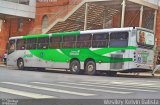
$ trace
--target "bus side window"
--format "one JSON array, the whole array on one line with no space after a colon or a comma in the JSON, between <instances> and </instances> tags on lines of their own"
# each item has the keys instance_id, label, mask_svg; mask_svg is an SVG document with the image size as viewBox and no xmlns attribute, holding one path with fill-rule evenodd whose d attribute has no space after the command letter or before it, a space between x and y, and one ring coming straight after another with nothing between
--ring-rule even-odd
<instances>
[{"instance_id":1,"label":"bus side window","mask_svg":"<svg viewBox=\"0 0 160 105\"><path fill-rule=\"evenodd\" d=\"M48 49L49 39L49 37L46 37L42 38L38 38L37 49Z\"/></svg>"},{"instance_id":2,"label":"bus side window","mask_svg":"<svg viewBox=\"0 0 160 105\"><path fill-rule=\"evenodd\" d=\"M110 38L109 47L119 48L120 47L124 47L122 48L128 47L128 32L113 32L110 34Z\"/></svg>"},{"instance_id":3,"label":"bus side window","mask_svg":"<svg viewBox=\"0 0 160 105\"><path fill-rule=\"evenodd\" d=\"M91 34L82 34L84 35L79 35L77 38L76 47L79 48L87 48L91 47L91 36L92 38Z\"/></svg>"},{"instance_id":4,"label":"bus side window","mask_svg":"<svg viewBox=\"0 0 160 105\"><path fill-rule=\"evenodd\" d=\"M93 48L108 47L109 33L102 33L98 34L94 34L93 36L92 45Z\"/></svg>"},{"instance_id":5,"label":"bus side window","mask_svg":"<svg viewBox=\"0 0 160 105\"><path fill-rule=\"evenodd\" d=\"M64 36L63 39L62 47L65 48L75 48L75 43L76 37L74 36Z\"/></svg>"},{"instance_id":6,"label":"bus side window","mask_svg":"<svg viewBox=\"0 0 160 105\"><path fill-rule=\"evenodd\" d=\"M36 49L37 42L37 38L30 38L32 39L27 39L27 45L26 49Z\"/></svg>"},{"instance_id":7,"label":"bus side window","mask_svg":"<svg viewBox=\"0 0 160 105\"><path fill-rule=\"evenodd\" d=\"M52 36L50 39L50 48L58 49L61 48L61 43L62 37L60 36Z\"/></svg>"},{"instance_id":8,"label":"bus side window","mask_svg":"<svg viewBox=\"0 0 160 105\"><path fill-rule=\"evenodd\" d=\"M24 39L18 39L16 45L16 50L25 50L25 48L26 40Z\"/></svg>"}]
</instances>

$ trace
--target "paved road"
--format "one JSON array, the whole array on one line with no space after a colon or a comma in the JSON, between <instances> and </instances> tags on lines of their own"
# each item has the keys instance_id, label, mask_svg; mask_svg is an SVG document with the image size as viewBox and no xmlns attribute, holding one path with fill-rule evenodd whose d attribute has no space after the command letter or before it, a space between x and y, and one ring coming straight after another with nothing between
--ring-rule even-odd
<instances>
[{"instance_id":1,"label":"paved road","mask_svg":"<svg viewBox=\"0 0 160 105\"><path fill-rule=\"evenodd\" d=\"M17 70L13 68L10 68L0 67L0 99L2 98L19 99L42 99L46 98L57 99L95 99L116 98L120 99L125 98L155 98L159 99L160 95L160 79L151 77L150 76L142 78L131 76L132 77L121 75L117 77L97 76L77 75L69 74L61 72L51 72L29 71L27 70L23 71Z\"/></svg>"}]
</instances>

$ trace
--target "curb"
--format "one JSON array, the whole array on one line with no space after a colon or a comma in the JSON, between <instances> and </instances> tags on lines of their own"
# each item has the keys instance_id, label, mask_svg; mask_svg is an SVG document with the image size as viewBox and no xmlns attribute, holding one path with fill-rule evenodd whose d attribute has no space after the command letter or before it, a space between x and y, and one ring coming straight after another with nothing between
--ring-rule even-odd
<instances>
[{"instance_id":1,"label":"curb","mask_svg":"<svg viewBox=\"0 0 160 105\"><path fill-rule=\"evenodd\" d=\"M141 77L139 76L146 77L152 77L153 76L152 73L148 72L142 72L138 73L118 73L121 75L130 76L134 76ZM156 72L154 75L154 77L160 77L160 72Z\"/></svg>"},{"instance_id":2,"label":"curb","mask_svg":"<svg viewBox=\"0 0 160 105\"><path fill-rule=\"evenodd\" d=\"M6 65L5 66L3 62L0 62L0 67L5 67Z\"/></svg>"},{"instance_id":3,"label":"curb","mask_svg":"<svg viewBox=\"0 0 160 105\"><path fill-rule=\"evenodd\" d=\"M0 67L5 67L7 65L1 64L0 63Z\"/></svg>"}]
</instances>

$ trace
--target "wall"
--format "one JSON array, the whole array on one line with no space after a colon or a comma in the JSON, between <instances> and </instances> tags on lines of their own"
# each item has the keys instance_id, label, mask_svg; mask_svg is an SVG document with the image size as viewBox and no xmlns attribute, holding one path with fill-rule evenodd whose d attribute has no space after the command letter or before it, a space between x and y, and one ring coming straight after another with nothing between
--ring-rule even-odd
<instances>
[{"instance_id":1,"label":"wall","mask_svg":"<svg viewBox=\"0 0 160 105\"><path fill-rule=\"evenodd\" d=\"M134 27L132 26L137 27L139 26L139 16L140 18L139 12L134 10L135 11L131 10L133 11L129 10L131 11L126 10L125 13L125 20L124 27ZM121 26L121 13L118 14L114 16L113 15L112 27L116 28Z\"/></svg>"},{"instance_id":2,"label":"wall","mask_svg":"<svg viewBox=\"0 0 160 105\"><path fill-rule=\"evenodd\" d=\"M41 29L42 22L43 16L46 16L44 15L48 16L49 24L50 22L50 20L55 17L56 19L56 16L60 10L65 10L64 8L69 4L69 0L61 0L55 1L57 0L52 0L52 2L43 2L43 0L39 0L39 3L37 0L36 11L36 17L34 25L36 29L34 30L37 30L30 33L41 33L42 30Z\"/></svg>"},{"instance_id":3,"label":"wall","mask_svg":"<svg viewBox=\"0 0 160 105\"><path fill-rule=\"evenodd\" d=\"M156 30L156 35L157 41L157 45L160 46L160 10L159 8L157 15Z\"/></svg>"}]
</instances>

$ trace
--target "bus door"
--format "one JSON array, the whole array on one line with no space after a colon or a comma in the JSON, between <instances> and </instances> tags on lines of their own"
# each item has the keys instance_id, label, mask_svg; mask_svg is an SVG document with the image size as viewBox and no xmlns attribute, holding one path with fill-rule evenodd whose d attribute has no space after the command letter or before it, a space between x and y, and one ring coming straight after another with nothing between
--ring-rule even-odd
<instances>
[{"instance_id":1,"label":"bus door","mask_svg":"<svg viewBox=\"0 0 160 105\"><path fill-rule=\"evenodd\" d=\"M8 48L7 51L8 49L7 61L7 65L14 65L15 61L14 63L14 56L15 58L14 53L16 49L16 43L15 39L10 39L12 40L9 40Z\"/></svg>"}]
</instances>

